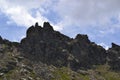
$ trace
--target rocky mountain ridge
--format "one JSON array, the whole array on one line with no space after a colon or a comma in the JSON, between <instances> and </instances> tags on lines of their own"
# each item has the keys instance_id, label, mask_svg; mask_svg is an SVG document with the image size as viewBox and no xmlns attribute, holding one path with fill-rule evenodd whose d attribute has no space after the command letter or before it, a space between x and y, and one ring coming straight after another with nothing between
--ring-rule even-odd
<instances>
[{"instance_id":1,"label":"rocky mountain ridge","mask_svg":"<svg viewBox=\"0 0 120 80\"><path fill-rule=\"evenodd\" d=\"M20 43L22 47L24 52L23 53L25 52L24 56L26 56L26 54L28 54L27 56L30 58L29 56L34 60L38 59L38 61L42 61L43 63L52 64L52 65L60 67L61 66L68 66L73 69L76 70L80 68L84 68L84 69L88 68L92 68L93 65L106 64L108 61L108 64L112 65L114 63L114 59L110 57L112 56L110 55L114 55L115 57L115 59L119 60L115 63L118 67L114 68L117 69L120 67L119 63L120 61L120 59L117 59L117 56L120 57L120 51L119 53L120 48L119 46L113 43L112 44L112 48L111 48L107 51L102 47L94 43L89 40L87 35L78 34L75 38L75 39L70 38L64 35L57 31L53 30L53 27L47 22L46 21L43 25L43 27L39 26L37 22L35 25L36 26L32 26L28 29L26 34L26 38L22 39L21 43ZM109 60L106 59L108 58Z\"/></svg>"},{"instance_id":2,"label":"rocky mountain ridge","mask_svg":"<svg viewBox=\"0 0 120 80\"><path fill-rule=\"evenodd\" d=\"M91 75L91 71L86 72L87 69L88 70L96 68L96 66L101 65L107 65L110 67L109 70L116 71L120 72L120 46L114 43L112 43L112 47L107 50L106 50L101 46L100 46L89 40L87 35L79 34L73 39L74 38L69 38L69 37L59 32L54 30L53 27L48 23L50 22L44 22L43 27L39 26L37 22L35 25L36 26L33 26L29 27L26 33L26 37L23 39L22 39L20 43L12 42L11 42L7 40L1 38L3 37L0 37L0 65L0 76L3 78L0 78L0 80L3 80L4 77L5 79L9 72L17 74L15 75L20 77L20 78L18 79L14 79L14 77L6 80L23 80L21 77L26 78L24 79L27 80L59 80L57 79L53 79L55 76L53 74L58 69L61 68L63 69L63 67L68 68L72 71L77 75L79 74L76 72L79 72L84 75L88 74ZM74 77L76 78L72 80L83 80L85 79L81 79ZM105 80L103 79L94 79L96 80ZM22 69L24 75L22 75ZM65 79L59 79L62 80L67 80ZM85 71L81 71L81 70L85 70ZM30 79L30 77L32 78L34 79ZM89 79L92 80L94 80L93 79ZM23 71L26 70L25 72ZM70 80L72 79L67 79Z\"/></svg>"}]
</instances>

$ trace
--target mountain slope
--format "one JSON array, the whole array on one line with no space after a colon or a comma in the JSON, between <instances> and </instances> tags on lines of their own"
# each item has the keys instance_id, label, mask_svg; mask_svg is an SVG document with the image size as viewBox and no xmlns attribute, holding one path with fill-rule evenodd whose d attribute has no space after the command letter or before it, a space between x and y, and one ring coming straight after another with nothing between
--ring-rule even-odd
<instances>
[{"instance_id":1,"label":"mountain slope","mask_svg":"<svg viewBox=\"0 0 120 80\"><path fill-rule=\"evenodd\" d=\"M75 39L70 38L59 32L54 30L52 26L47 22L45 22L42 27L38 25L38 23L35 24L35 26L31 26L27 31L26 34L26 38L22 39L20 43L13 42L3 39L0 36L0 80L120 80L120 46L113 43L112 42L112 47L108 50L106 50L102 47L89 40L87 35L78 34Z\"/></svg>"}]
</instances>

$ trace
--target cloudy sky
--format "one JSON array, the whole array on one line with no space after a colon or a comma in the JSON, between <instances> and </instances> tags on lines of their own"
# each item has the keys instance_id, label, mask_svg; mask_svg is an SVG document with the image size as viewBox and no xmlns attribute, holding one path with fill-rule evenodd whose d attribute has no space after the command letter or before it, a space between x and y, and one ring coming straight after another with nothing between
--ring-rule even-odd
<instances>
[{"instance_id":1,"label":"cloudy sky","mask_svg":"<svg viewBox=\"0 0 120 80\"><path fill-rule=\"evenodd\" d=\"M120 45L120 0L0 0L0 34L2 37L7 39L11 41L19 41L25 36L27 28L36 23L34 22L39 22L40 25L42 25L44 21L49 21L54 28L54 29L59 31L69 36L70 37L75 37L78 33L82 34L86 34L88 35L90 40L96 42L96 43L104 46L105 47L110 46L112 41L113 42L116 43Z\"/></svg>"}]
</instances>

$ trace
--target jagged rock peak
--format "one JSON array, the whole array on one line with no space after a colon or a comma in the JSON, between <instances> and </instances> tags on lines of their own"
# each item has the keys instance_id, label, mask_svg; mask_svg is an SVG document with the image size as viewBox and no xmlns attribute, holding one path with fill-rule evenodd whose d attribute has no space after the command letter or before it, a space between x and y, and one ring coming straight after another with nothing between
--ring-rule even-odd
<instances>
[{"instance_id":1,"label":"jagged rock peak","mask_svg":"<svg viewBox=\"0 0 120 80\"><path fill-rule=\"evenodd\" d=\"M35 27L39 26L38 22L36 22L35 25Z\"/></svg>"},{"instance_id":2,"label":"jagged rock peak","mask_svg":"<svg viewBox=\"0 0 120 80\"><path fill-rule=\"evenodd\" d=\"M44 22L43 27L45 29L49 31L53 31L53 27L51 26L49 22Z\"/></svg>"},{"instance_id":3,"label":"jagged rock peak","mask_svg":"<svg viewBox=\"0 0 120 80\"><path fill-rule=\"evenodd\" d=\"M111 67L111 69L118 71L120 71L120 46L114 43L112 43L112 47L108 49L108 54L109 62L108 62Z\"/></svg>"},{"instance_id":4,"label":"jagged rock peak","mask_svg":"<svg viewBox=\"0 0 120 80\"><path fill-rule=\"evenodd\" d=\"M90 40L89 40L87 35L80 34L76 34L78 35L74 38L81 41L84 41L90 43Z\"/></svg>"},{"instance_id":5,"label":"jagged rock peak","mask_svg":"<svg viewBox=\"0 0 120 80\"><path fill-rule=\"evenodd\" d=\"M34 31L35 33L35 27L32 25L33 26L29 27L26 33L27 37L33 33Z\"/></svg>"},{"instance_id":6,"label":"jagged rock peak","mask_svg":"<svg viewBox=\"0 0 120 80\"><path fill-rule=\"evenodd\" d=\"M120 46L114 43L112 43L112 48L115 48L120 47Z\"/></svg>"},{"instance_id":7,"label":"jagged rock peak","mask_svg":"<svg viewBox=\"0 0 120 80\"><path fill-rule=\"evenodd\" d=\"M47 32L52 31L53 31L53 27L48 23L50 22L44 22L43 27L43 28L40 26L39 26L38 22L36 22L34 27L32 24L32 26L28 28L27 33L27 35L33 33L34 31L34 33L39 32L43 29L45 31L49 31Z\"/></svg>"},{"instance_id":8,"label":"jagged rock peak","mask_svg":"<svg viewBox=\"0 0 120 80\"><path fill-rule=\"evenodd\" d=\"M32 26L28 28L27 33L26 32L27 37L32 35L32 34L40 32L42 29L41 25L40 27L37 21L35 24L35 26L32 25Z\"/></svg>"},{"instance_id":9,"label":"jagged rock peak","mask_svg":"<svg viewBox=\"0 0 120 80\"><path fill-rule=\"evenodd\" d=\"M40 27L37 21L35 24L35 28L38 29L42 29L41 25Z\"/></svg>"},{"instance_id":10,"label":"jagged rock peak","mask_svg":"<svg viewBox=\"0 0 120 80\"><path fill-rule=\"evenodd\" d=\"M120 51L120 46L114 43L112 43L112 47L108 49L111 50L115 50Z\"/></svg>"},{"instance_id":11,"label":"jagged rock peak","mask_svg":"<svg viewBox=\"0 0 120 80\"><path fill-rule=\"evenodd\" d=\"M3 40L1 36L0 37L0 42L1 44Z\"/></svg>"},{"instance_id":12,"label":"jagged rock peak","mask_svg":"<svg viewBox=\"0 0 120 80\"><path fill-rule=\"evenodd\" d=\"M0 40L2 40L2 37L0 35Z\"/></svg>"}]
</instances>

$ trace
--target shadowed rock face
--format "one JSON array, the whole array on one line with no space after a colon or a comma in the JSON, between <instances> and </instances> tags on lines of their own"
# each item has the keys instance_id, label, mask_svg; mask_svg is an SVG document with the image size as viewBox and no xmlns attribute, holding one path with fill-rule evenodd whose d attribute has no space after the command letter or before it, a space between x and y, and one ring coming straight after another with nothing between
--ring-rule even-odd
<instances>
[{"instance_id":1,"label":"shadowed rock face","mask_svg":"<svg viewBox=\"0 0 120 80\"><path fill-rule=\"evenodd\" d=\"M3 40L1 36L0 37L0 42L1 44Z\"/></svg>"},{"instance_id":2,"label":"shadowed rock face","mask_svg":"<svg viewBox=\"0 0 120 80\"><path fill-rule=\"evenodd\" d=\"M62 66L68 66L72 68L72 69L87 68L91 68L92 66L93 65L104 64L106 63L106 59L107 53L106 55L106 50L100 46L97 45L93 43L89 40L87 35L84 35L78 34L75 39L72 39L64 35L57 31L54 31L53 27L47 22L46 21L43 25L43 27L39 26L37 22L35 25L36 26L32 26L27 30L26 37L27 38L22 39L21 42L22 49L24 54L23 55L28 58L33 60L34 61L40 61L47 64L51 64L59 67Z\"/></svg>"},{"instance_id":3,"label":"shadowed rock face","mask_svg":"<svg viewBox=\"0 0 120 80\"><path fill-rule=\"evenodd\" d=\"M120 46L114 43L112 43L112 47L107 50L107 51L102 47L90 41L87 35L78 34L74 39L70 38L59 32L54 30L52 26L47 22L45 22L42 27L37 23L29 28L28 29L26 33L26 37L23 39L22 39L20 43L13 42L3 39L0 36L0 41L1 49L2 51L2 47L4 44L7 45L16 47L20 52L20 54L31 61L36 62L41 62L49 65L53 65L57 67L67 66L71 68L73 70L84 69L88 69L93 67L93 65L99 65L108 63L113 70L120 70Z\"/></svg>"},{"instance_id":4,"label":"shadowed rock face","mask_svg":"<svg viewBox=\"0 0 120 80\"><path fill-rule=\"evenodd\" d=\"M63 51L61 50L67 47L67 42L72 39L70 39L70 38L64 35L59 33L59 32L53 30L52 26L47 22L45 22L43 26L44 27L39 26L36 22L36 25L35 26L31 26L27 31L26 38L24 38L21 42L23 50L23 51L27 54L23 55L29 58L34 60L41 61L48 64L53 64L57 66L66 65L66 62L68 53L61 52ZM58 63L59 61L59 65Z\"/></svg>"},{"instance_id":5,"label":"shadowed rock face","mask_svg":"<svg viewBox=\"0 0 120 80\"><path fill-rule=\"evenodd\" d=\"M43 27L45 30L49 31L53 31L53 27L47 22L44 22Z\"/></svg>"},{"instance_id":6,"label":"shadowed rock face","mask_svg":"<svg viewBox=\"0 0 120 80\"><path fill-rule=\"evenodd\" d=\"M71 53L72 54L73 54L78 61L79 65L78 67L89 68L91 68L92 64L93 65L105 64L106 62L106 57L107 55L105 49L100 46L97 45L91 42L90 41L87 36L88 35L82 35L78 34L75 39L74 39L70 42L72 43L71 47L71 51L70 49Z\"/></svg>"},{"instance_id":7,"label":"shadowed rock face","mask_svg":"<svg viewBox=\"0 0 120 80\"><path fill-rule=\"evenodd\" d=\"M112 47L108 50L108 54L109 62L108 60L109 64L113 70L120 70L120 46L114 43L112 43Z\"/></svg>"}]
</instances>

